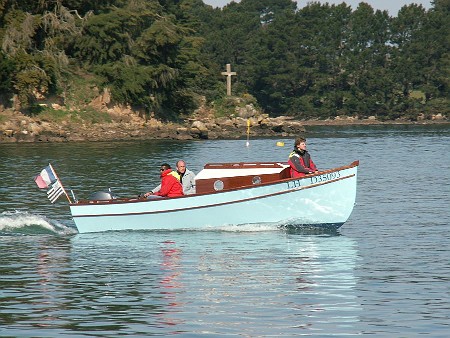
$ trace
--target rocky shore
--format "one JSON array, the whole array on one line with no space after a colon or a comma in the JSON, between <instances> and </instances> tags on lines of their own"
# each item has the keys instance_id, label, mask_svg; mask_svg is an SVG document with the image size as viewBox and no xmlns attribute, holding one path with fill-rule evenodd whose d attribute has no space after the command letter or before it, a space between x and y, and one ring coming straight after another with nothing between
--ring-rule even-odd
<instances>
[{"instance_id":1,"label":"rocky shore","mask_svg":"<svg viewBox=\"0 0 450 338\"><path fill-rule=\"evenodd\" d=\"M189 140L194 139L237 139L246 137L248 122L251 137L282 136L288 136L297 135L305 131L303 124L285 117L273 118L262 115L246 119L241 117L217 118L199 118L186 120L181 123L164 123L153 118L147 119L136 117L121 120L116 119L109 123L72 123L65 121L58 123L16 114L17 115L0 124L0 142L4 143L27 142L58 142L91 141L130 140L165 139Z\"/></svg>"},{"instance_id":2,"label":"rocky shore","mask_svg":"<svg viewBox=\"0 0 450 338\"><path fill-rule=\"evenodd\" d=\"M201 111L190 118L180 123L164 123L154 118L148 118L142 117L130 110L116 107L107 111L111 118L111 122L105 123L88 123L81 121L74 122L67 119L57 122L24 115L18 112L4 110L0 112L0 143L33 142L70 142L93 141L132 140L165 139L187 140L198 139L241 139L246 138L248 130L250 138L261 137L295 137L305 132L307 126L316 125L344 125L367 124L398 124L413 123L406 121L399 121L381 122L373 118L363 120L346 117L338 117L332 120L316 120L300 121L287 117L270 118L267 114L261 114L255 111L252 107L248 107L236 113L226 117L215 117L209 112ZM433 120L419 121L414 124L437 123L448 123L447 118L437 115Z\"/></svg>"}]
</instances>

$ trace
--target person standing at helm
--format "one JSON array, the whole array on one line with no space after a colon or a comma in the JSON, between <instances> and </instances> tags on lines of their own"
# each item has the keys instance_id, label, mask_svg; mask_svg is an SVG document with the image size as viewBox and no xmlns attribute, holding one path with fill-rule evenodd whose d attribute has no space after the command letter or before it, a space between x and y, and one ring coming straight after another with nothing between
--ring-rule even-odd
<instances>
[{"instance_id":1,"label":"person standing at helm","mask_svg":"<svg viewBox=\"0 0 450 338\"><path fill-rule=\"evenodd\" d=\"M288 162L290 166L290 171L291 177L302 177L308 174L317 173L318 169L312 160L310 155L306 149L306 138L296 138L294 145L294 149L289 155Z\"/></svg>"}]
</instances>

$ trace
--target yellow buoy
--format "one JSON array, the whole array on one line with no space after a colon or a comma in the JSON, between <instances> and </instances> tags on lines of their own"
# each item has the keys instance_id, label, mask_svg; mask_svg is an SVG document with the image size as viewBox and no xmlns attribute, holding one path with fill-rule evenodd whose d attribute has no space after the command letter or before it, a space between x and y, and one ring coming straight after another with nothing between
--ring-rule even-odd
<instances>
[{"instance_id":1,"label":"yellow buoy","mask_svg":"<svg viewBox=\"0 0 450 338\"><path fill-rule=\"evenodd\" d=\"M279 141L275 144L280 147L284 147L284 142L281 142Z\"/></svg>"}]
</instances>

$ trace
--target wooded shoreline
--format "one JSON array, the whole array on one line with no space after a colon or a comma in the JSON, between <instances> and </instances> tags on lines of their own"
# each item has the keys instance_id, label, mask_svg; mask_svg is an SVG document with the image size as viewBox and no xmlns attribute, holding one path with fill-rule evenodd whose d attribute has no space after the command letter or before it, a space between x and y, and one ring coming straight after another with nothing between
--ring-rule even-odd
<instances>
[{"instance_id":1,"label":"wooded shoreline","mask_svg":"<svg viewBox=\"0 0 450 338\"><path fill-rule=\"evenodd\" d=\"M63 114L50 103L67 106L73 119L74 110L78 108L82 121L105 122L82 107L102 96L115 105L130 106L162 121L181 121L195 112L203 102L223 116L236 106L236 98L274 116L287 115L302 119L333 119L339 114L367 120L373 115L382 121L399 119L418 120L419 115L428 120L437 114L448 115L449 97L448 38L450 34L448 0L433 0L429 10L413 3L403 6L395 17L384 11L375 10L363 1L355 9L345 3L335 4L312 2L297 9L297 2L290 0L244 0L216 9L199 1L110 0L106 1L64 0L45 1L9 0L0 2L0 38L2 45L0 52L0 106L36 115Z\"/></svg>"},{"instance_id":2,"label":"wooded shoreline","mask_svg":"<svg viewBox=\"0 0 450 338\"><path fill-rule=\"evenodd\" d=\"M250 138L265 137L294 137L307 133L309 126L341 126L364 125L411 125L444 124L450 123L447 117L439 115L430 120L420 120L416 121L400 120L380 121L374 117L363 119L358 119L351 117L337 117L333 119L320 120L316 119L298 120L285 116L271 118L264 114L247 118L234 116L217 118L213 117L203 117L193 118L177 123L169 122L165 123L153 118L148 119L136 116L130 116L107 123L75 123L65 120L59 122L44 120L38 118L15 114L5 121L5 115L2 114L4 122L0 121L0 143L41 143L118 141L164 139L180 140L223 139L245 139L248 133Z\"/></svg>"}]
</instances>

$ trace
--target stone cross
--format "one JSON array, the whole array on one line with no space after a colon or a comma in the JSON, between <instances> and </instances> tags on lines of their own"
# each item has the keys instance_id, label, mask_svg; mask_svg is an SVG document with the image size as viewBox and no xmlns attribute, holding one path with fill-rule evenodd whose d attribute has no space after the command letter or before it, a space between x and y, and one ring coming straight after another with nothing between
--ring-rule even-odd
<instances>
[{"instance_id":1,"label":"stone cross","mask_svg":"<svg viewBox=\"0 0 450 338\"><path fill-rule=\"evenodd\" d=\"M230 64L226 64L226 72L222 72L221 74L227 76L227 96L231 96L231 77L232 75L236 75L236 72L231 72L231 66Z\"/></svg>"}]
</instances>

